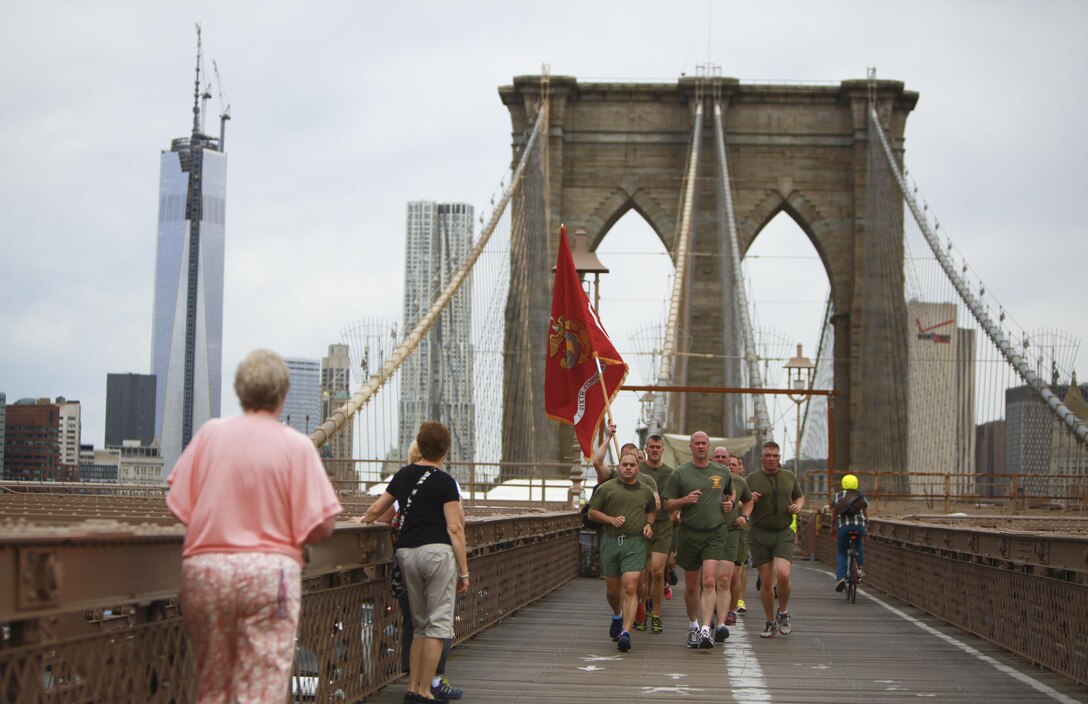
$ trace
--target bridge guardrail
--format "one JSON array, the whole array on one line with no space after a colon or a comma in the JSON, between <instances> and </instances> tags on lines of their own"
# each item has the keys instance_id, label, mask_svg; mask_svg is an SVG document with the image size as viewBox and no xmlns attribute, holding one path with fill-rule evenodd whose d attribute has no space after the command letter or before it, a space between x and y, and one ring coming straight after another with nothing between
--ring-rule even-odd
<instances>
[{"instance_id":1,"label":"bridge guardrail","mask_svg":"<svg viewBox=\"0 0 1088 704\"><path fill-rule=\"evenodd\" d=\"M984 528L900 520L870 519L865 551L865 585L872 586L994 643L1034 663L1088 686L1088 521L1075 535L1051 533L1052 522L1025 518L1017 529ZM813 553L822 561L834 566L836 557L835 537L826 514L806 513L799 523L799 554ZM812 542L805 543L802 534Z\"/></svg>"},{"instance_id":2,"label":"bridge guardrail","mask_svg":"<svg viewBox=\"0 0 1088 704\"><path fill-rule=\"evenodd\" d=\"M182 531L151 526L115 527L110 531L87 535L61 527L0 537L0 702L16 704L45 701L191 701L195 696L195 680L178 608ZM294 701L358 701L400 676L400 614L388 589L392 554L388 527L341 524L329 540L308 547L303 577L303 596L293 688ZM466 639L578 575L580 514L562 512L470 517L466 528L474 590L458 600L455 622L456 640Z\"/></svg>"}]
</instances>

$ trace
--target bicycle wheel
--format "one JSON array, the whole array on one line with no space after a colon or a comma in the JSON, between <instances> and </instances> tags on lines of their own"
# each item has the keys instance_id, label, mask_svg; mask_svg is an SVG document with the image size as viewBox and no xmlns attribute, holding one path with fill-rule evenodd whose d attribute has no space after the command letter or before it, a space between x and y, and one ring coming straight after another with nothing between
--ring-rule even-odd
<instances>
[{"instance_id":1,"label":"bicycle wheel","mask_svg":"<svg viewBox=\"0 0 1088 704\"><path fill-rule=\"evenodd\" d=\"M858 567L856 554L852 549L849 554L846 596L850 603L856 603L856 598L859 578L858 577Z\"/></svg>"}]
</instances>

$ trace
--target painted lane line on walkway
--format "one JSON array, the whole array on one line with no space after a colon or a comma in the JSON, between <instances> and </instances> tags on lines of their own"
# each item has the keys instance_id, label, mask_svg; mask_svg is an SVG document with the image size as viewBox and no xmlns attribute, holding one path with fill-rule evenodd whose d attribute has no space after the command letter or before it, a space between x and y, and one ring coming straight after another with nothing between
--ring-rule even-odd
<instances>
[{"instance_id":1,"label":"painted lane line on walkway","mask_svg":"<svg viewBox=\"0 0 1088 704\"><path fill-rule=\"evenodd\" d=\"M751 641L743 622L739 617L730 632L730 636L722 645L721 649L726 661L726 669L730 684L730 692L735 702L771 702L772 699Z\"/></svg>"},{"instance_id":2,"label":"painted lane line on walkway","mask_svg":"<svg viewBox=\"0 0 1088 704\"><path fill-rule=\"evenodd\" d=\"M988 664L999 671L1012 677L1041 693L1062 704L1080 704L1078 701L1058 691L1022 672L1005 664L967 644L939 631L918 619L868 593L859 591L858 594L869 599L883 608L932 635L946 642ZM834 573L830 571L809 567L814 571L833 577Z\"/></svg>"}]
</instances>

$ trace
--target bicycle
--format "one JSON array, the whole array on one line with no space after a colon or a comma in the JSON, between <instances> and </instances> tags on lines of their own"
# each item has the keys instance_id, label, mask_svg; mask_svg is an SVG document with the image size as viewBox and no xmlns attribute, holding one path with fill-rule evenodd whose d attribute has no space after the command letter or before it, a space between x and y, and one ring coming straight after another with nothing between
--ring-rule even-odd
<instances>
[{"instance_id":1,"label":"bicycle","mask_svg":"<svg viewBox=\"0 0 1088 704\"><path fill-rule=\"evenodd\" d=\"M857 543L860 538L860 532L854 531L850 531L847 533L849 541L847 553L848 562L847 566L845 595L847 600L851 603L855 603L856 599L858 586L860 582L860 568L858 564Z\"/></svg>"}]
</instances>

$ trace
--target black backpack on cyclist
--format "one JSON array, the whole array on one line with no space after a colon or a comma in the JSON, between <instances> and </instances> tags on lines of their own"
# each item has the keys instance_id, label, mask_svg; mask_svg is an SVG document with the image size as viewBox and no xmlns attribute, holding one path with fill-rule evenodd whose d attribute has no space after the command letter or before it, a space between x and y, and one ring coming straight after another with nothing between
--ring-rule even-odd
<instances>
[{"instance_id":1,"label":"black backpack on cyclist","mask_svg":"<svg viewBox=\"0 0 1088 704\"><path fill-rule=\"evenodd\" d=\"M864 496L859 491L851 489L846 491L834 504L834 509L837 514L851 517L868 507L868 503Z\"/></svg>"}]
</instances>

